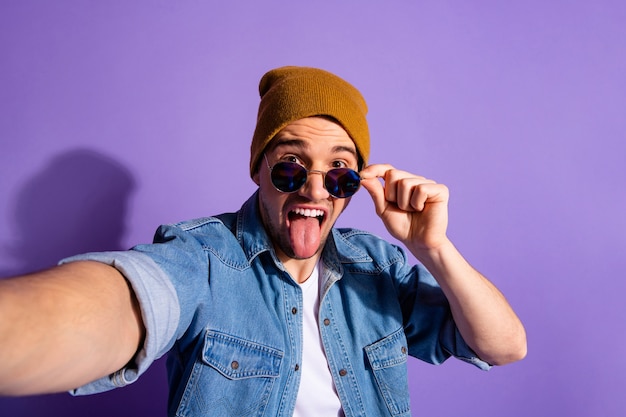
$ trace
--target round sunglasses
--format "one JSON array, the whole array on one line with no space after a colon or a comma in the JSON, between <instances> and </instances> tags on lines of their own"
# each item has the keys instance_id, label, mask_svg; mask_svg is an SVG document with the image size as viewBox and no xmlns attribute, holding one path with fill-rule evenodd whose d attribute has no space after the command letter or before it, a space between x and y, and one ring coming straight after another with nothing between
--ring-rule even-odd
<instances>
[{"instance_id":1,"label":"round sunglasses","mask_svg":"<svg viewBox=\"0 0 626 417\"><path fill-rule=\"evenodd\" d=\"M270 167L266 154L264 154L267 166L270 171L271 182L278 191L286 193L292 193L297 191L306 183L309 173L320 173L323 177L324 185L329 194L337 198L348 198L355 194L359 189L361 180L359 174L355 171L349 168L336 168L325 172L317 170L308 170L303 166L293 162L281 161Z\"/></svg>"}]
</instances>

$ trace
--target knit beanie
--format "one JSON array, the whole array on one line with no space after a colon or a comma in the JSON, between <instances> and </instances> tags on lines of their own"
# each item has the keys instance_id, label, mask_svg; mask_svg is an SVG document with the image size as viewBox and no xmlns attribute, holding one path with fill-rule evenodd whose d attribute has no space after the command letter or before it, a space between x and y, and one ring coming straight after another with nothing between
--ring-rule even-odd
<instances>
[{"instance_id":1,"label":"knit beanie","mask_svg":"<svg viewBox=\"0 0 626 417\"><path fill-rule=\"evenodd\" d=\"M328 116L336 120L344 129L354 142L363 165L367 163L370 148L368 127L366 119L367 107L365 100L356 88L341 78L324 70L307 67L286 66L271 70L264 75L259 83L260 102L256 126L251 146L250 173L253 177L259 161L267 145L279 131L292 122L301 119L314 116Z\"/></svg>"}]
</instances>

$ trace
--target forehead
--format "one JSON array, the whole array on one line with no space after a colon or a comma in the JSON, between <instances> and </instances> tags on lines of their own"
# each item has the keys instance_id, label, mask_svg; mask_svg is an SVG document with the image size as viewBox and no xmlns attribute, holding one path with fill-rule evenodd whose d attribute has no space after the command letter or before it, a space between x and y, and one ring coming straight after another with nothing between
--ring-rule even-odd
<instances>
[{"instance_id":1,"label":"forehead","mask_svg":"<svg viewBox=\"0 0 626 417\"><path fill-rule=\"evenodd\" d=\"M338 152L348 152L356 157L357 153L355 144L341 125L330 119L321 117L311 117L292 122L279 131L268 145L268 151L272 151L278 148L291 147L303 150L321 150L335 153Z\"/></svg>"}]
</instances>

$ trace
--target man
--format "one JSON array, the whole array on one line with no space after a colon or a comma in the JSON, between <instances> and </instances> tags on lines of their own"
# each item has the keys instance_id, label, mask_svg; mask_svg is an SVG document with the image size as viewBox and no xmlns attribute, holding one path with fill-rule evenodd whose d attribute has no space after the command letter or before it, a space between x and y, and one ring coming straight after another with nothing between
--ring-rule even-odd
<instances>
[{"instance_id":1,"label":"man","mask_svg":"<svg viewBox=\"0 0 626 417\"><path fill-rule=\"evenodd\" d=\"M351 84L323 70L303 67L283 67L267 72L260 82L261 103L251 149L250 172L259 189L237 212L160 227L152 245L140 245L129 251L87 254L64 260L60 266L44 272L0 282L0 393L13 395L70 390L80 395L131 384L155 359L169 352L170 415L201 416L328 416L410 416L406 365L407 354L437 364L452 355L484 369L521 359L527 353L524 328L502 295L491 283L467 263L446 236L448 191L445 186L384 164L368 165L369 145L365 100ZM371 195L375 209L392 236L400 240L422 265L410 266L402 249L355 229L333 229L335 221L361 186Z\"/></svg>"}]
</instances>

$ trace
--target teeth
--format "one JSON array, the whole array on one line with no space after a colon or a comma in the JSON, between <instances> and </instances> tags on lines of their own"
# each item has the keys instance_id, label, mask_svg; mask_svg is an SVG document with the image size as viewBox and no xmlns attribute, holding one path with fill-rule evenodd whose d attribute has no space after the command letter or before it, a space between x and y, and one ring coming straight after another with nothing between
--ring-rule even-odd
<instances>
[{"instance_id":1,"label":"teeth","mask_svg":"<svg viewBox=\"0 0 626 417\"><path fill-rule=\"evenodd\" d=\"M318 209L306 209L298 208L294 210L296 214L307 217L319 217L323 216L323 211Z\"/></svg>"}]
</instances>

